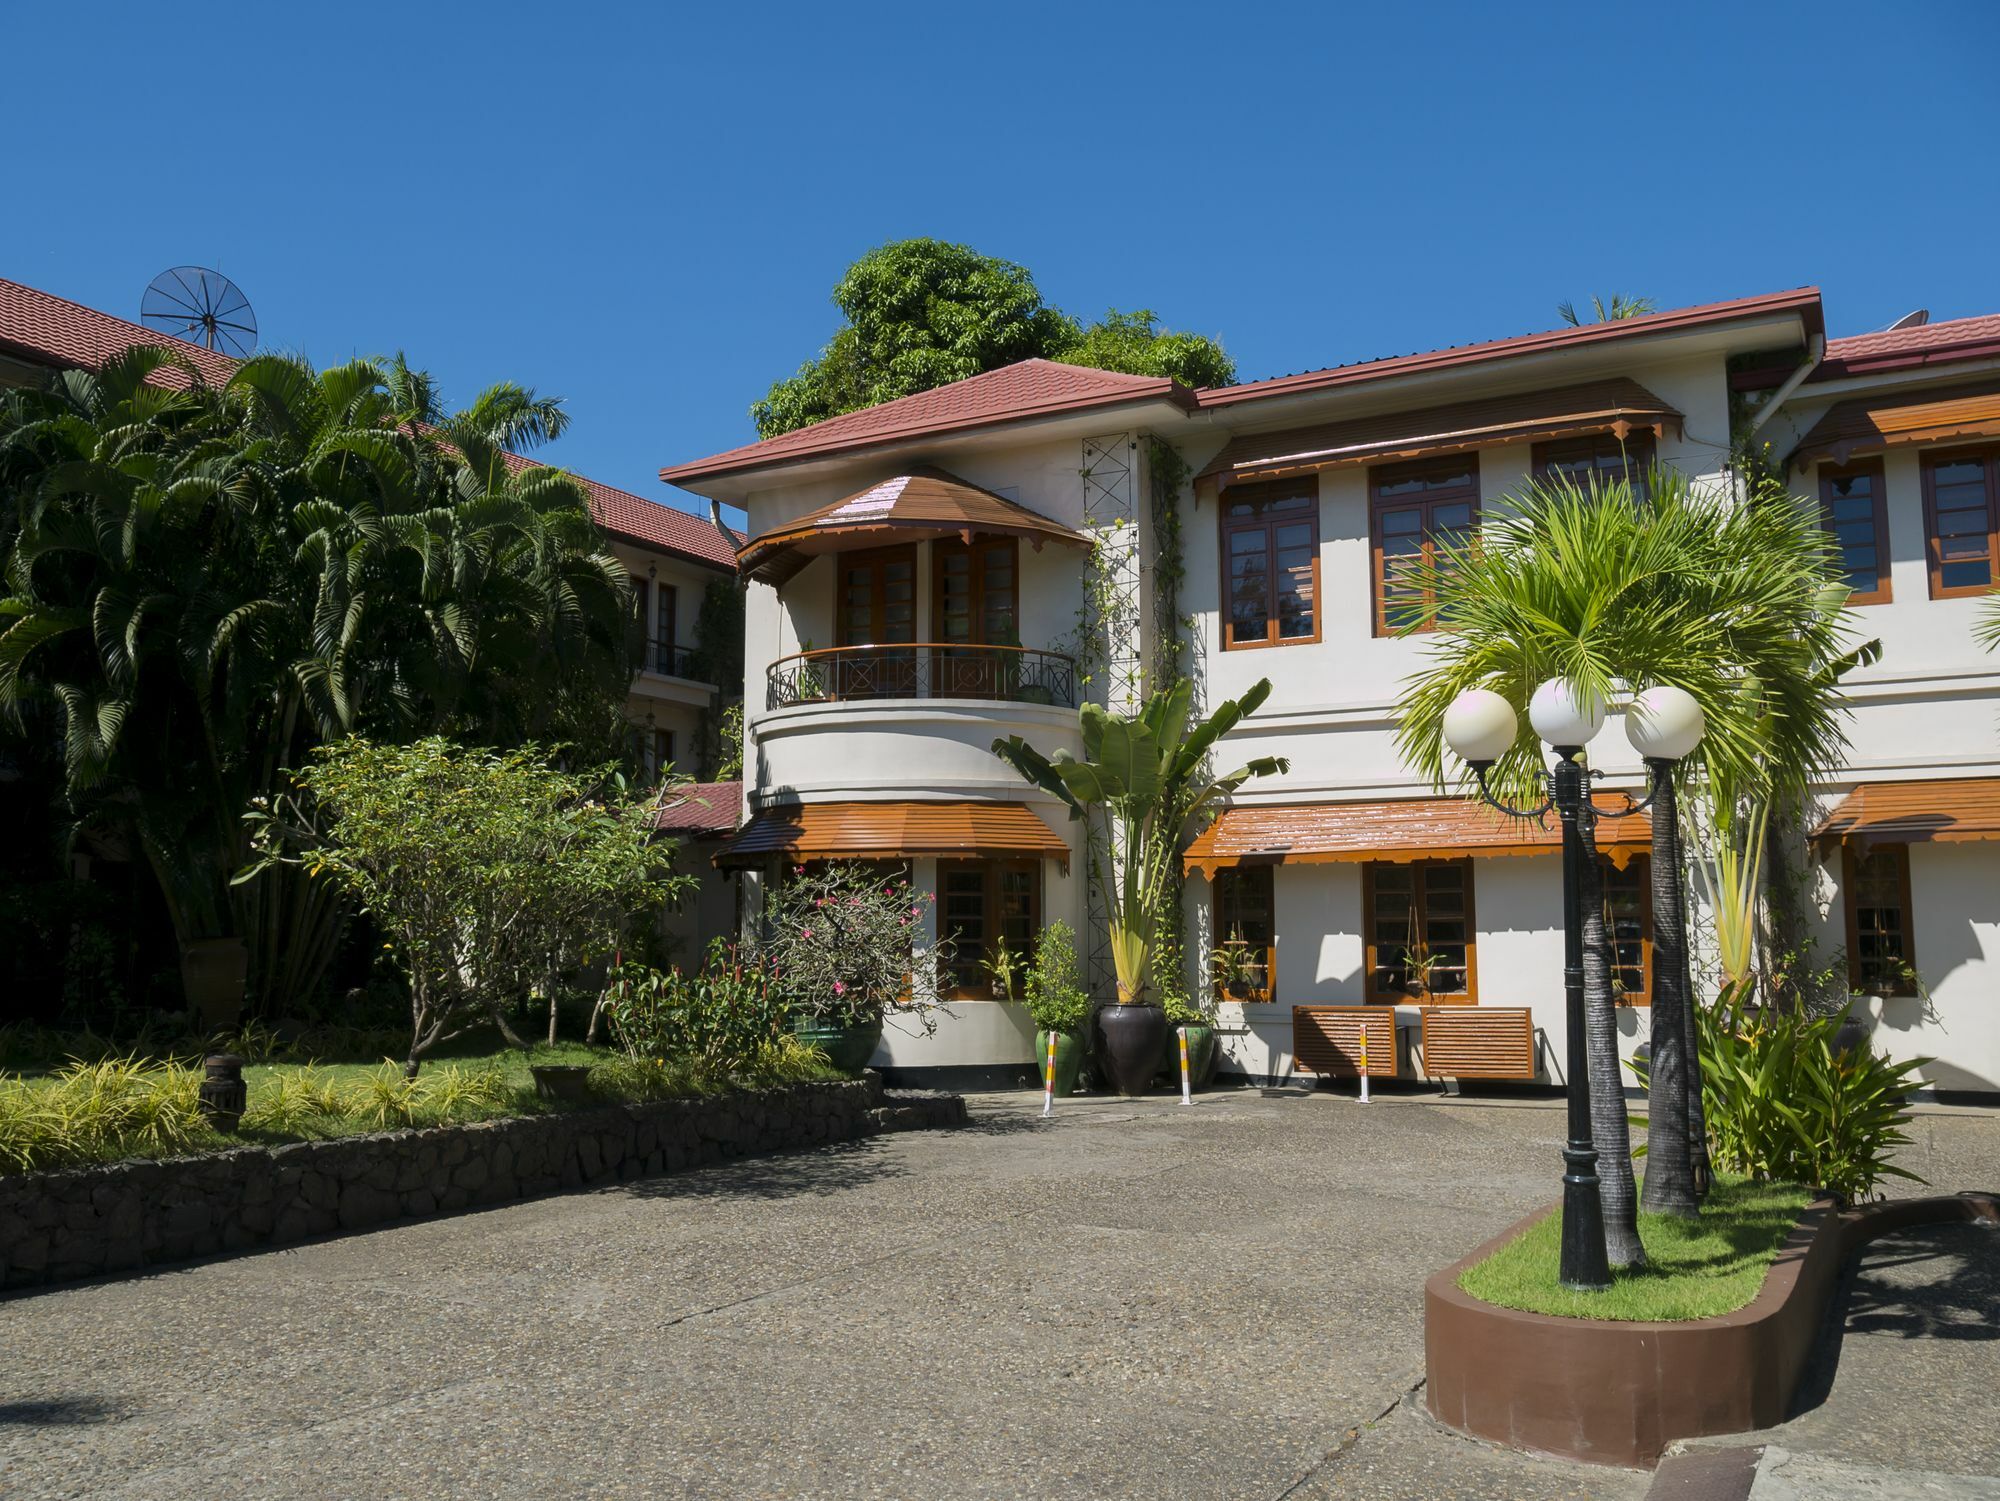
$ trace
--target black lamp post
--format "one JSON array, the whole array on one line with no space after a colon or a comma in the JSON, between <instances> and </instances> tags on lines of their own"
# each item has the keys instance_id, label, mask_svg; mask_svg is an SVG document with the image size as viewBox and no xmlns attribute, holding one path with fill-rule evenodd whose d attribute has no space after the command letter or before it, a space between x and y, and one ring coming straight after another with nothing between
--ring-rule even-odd
<instances>
[{"instance_id":1,"label":"black lamp post","mask_svg":"<svg viewBox=\"0 0 2000 1501\"><path fill-rule=\"evenodd\" d=\"M1446 713L1443 728L1448 745L1473 768L1484 801L1511 817L1541 821L1554 810L1562 826L1565 951L1564 979L1567 1041L1567 1123L1559 1277L1562 1286L1579 1290L1604 1290L1611 1284L1590 1108L1583 977L1583 817L1595 811L1591 799L1593 777L1576 758L1604 724L1604 706L1582 701L1565 680L1553 679L1535 690L1528 715L1537 736L1553 745L1559 760L1545 776L1545 795L1538 807L1517 808L1496 798L1486 782L1492 766L1515 744L1519 726L1513 707L1497 693L1477 688L1461 694ZM1672 760L1647 758L1652 783L1645 800L1616 810L1619 814L1644 811L1671 781ZM1692 746L1701 734L1700 709L1683 693L1694 714ZM1676 699L1669 709L1683 709Z\"/></svg>"}]
</instances>

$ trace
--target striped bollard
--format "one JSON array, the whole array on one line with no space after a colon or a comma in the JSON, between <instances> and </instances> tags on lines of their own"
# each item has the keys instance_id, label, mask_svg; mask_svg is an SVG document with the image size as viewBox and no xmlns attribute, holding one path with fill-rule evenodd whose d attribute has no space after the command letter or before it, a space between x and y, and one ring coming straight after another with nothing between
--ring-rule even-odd
<instances>
[{"instance_id":1,"label":"striped bollard","mask_svg":"<svg viewBox=\"0 0 2000 1501\"><path fill-rule=\"evenodd\" d=\"M1181 1080L1182 1104L1191 1106L1189 1059L1186 1026L1177 1027Z\"/></svg>"},{"instance_id":2,"label":"striped bollard","mask_svg":"<svg viewBox=\"0 0 2000 1501\"><path fill-rule=\"evenodd\" d=\"M1370 1088L1368 1054L1368 1031L1364 1021L1359 1034L1360 1103L1370 1103Z\"/></svg>"},{"instance_id":3,"label":"striped bollard","mask_svg":"<svg viewBox=\"0 0 2000 1501\"><path fill-rule=\"evenodd\" d=\"M1045 1097L1042 1117L1051 1116L1054 1093L1056 1066L1057 1034L1052 1028L1047 1034L1048 1038L1045 1065Z\"/></svg>"}]
</instances>

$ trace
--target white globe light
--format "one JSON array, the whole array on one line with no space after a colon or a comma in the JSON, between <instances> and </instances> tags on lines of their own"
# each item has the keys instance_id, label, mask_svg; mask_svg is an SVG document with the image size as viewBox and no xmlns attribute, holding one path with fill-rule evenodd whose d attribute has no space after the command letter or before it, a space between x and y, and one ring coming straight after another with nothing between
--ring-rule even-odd
<instances>
[{"instance_id":1,"label":"white globe light","mask_svg":"<svg viewBox=\"0 0 2000 1501\"><path fill-rule=\"evenodd\" d=\"M1601 730L1606 716L1604 703L1593 695L1582 695L1565 678L1546 681L1536 689L1530 700L1529 717L1536 734L1551 746L1577 748L1587 745Z\"/></svg>"},{"instance_id":2,"label":"white globe light","mask_svg":"<svg viewBox=\"0 0 2000 1501\"><path fill-rule=\"evenodd\" d=\"M1492 690L1474 688L1461 693L1445 712L1442 728L1446 742L1456 754L1469 763L1489 763L1499 760L1511 748L1518 734L1518 716L1505 698Z\"/></svg>"},{"instance_id":3,"label":"white globe light","mask_svg":"<svg viewBox=\"0 0 2000 1501\"><path fill-rule=\"evenodd\" d=\"M1697 700L1683 689L1670 685L1656 685L1643 691L1633 699L1626 712L1626 732L1631 745L1646 759L1680 760L1695 749L1705 733L1705 717Z\"/></svg>"}]
</instances>

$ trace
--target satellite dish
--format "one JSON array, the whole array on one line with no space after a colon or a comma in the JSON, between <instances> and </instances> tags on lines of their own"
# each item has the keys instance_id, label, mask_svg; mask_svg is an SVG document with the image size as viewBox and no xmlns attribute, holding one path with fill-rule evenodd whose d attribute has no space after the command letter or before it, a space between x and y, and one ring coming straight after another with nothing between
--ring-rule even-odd
<instances>
[{"instance_id":1,"label":"satellite dish","mask_svg":"<svg viewBox=\"0 0 2000 1501\"><path fill-rule=\"evenodd\" d=\"M139 319L146 326L238 359L248 356L256 347L258 326L248 300L234 284L217 271L193 266L171 268L152 279L143 297Z\"/></svg>"},{"instance_id":2,"label":"satellite dish","mask_svg":"<svg viewBox=\"0 0 2000 1501\"><path fill-rule=\"evenodd\" d=\"M1923 326L1929 322L1929 309L1919 308L1899 319L1891 325L1887 331L1894 331Z\"/></svg>"}]
</instances>

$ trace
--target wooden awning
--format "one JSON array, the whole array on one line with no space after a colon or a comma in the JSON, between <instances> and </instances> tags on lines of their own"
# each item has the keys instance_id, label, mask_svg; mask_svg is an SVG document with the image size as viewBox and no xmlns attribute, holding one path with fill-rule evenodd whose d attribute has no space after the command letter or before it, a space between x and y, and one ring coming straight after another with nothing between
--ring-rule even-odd
<instances>
[{"instance_id":1,"label":"wooden awning","mask_svg":"<svg viewBox=\"0 0 2000 1501\"><path fill-rule=\"evenodd\" d=\"M878 860L930 857L961 858L1048 857L1068 864L1070 846L1041 816L1023 804L1007 802L934 801L930 802L823 802L786 806L757 813L712 860L718 868L757 866L774 857L793 862L839 859Z\"/></svg>"},{"instance_id":2,"label":"wooden awning","mask_svg":"<svg viewBox=\"0 0 2000 1501\"><path fill-rule=\"evenodd\" d=\"M934 468L916 468L773 528L750 540L737 554L741 572L776 586L798 573L815 555L894 543L959 536L968 541L977 535L1025 537L1036 551L1049 541L1086 548L1092 544L1087 536L1000 495Z\"/></svg>"},{"instance_id":3,"label":"wooden awning","mask_svg":"<svg viewBox=\"0 0 2000 1501\"><path fill-rule=\"evenodd\" d=\"M1920 842L1957 842L2000 839L2000 778L1970 778L1863 784L1850 791L1814 833L1813 840L1830 844L1846 841L1899 843Z\"/></svg>"},{"instance_id":4,"label":"wooden awning","mask_svg":"<svg viewBox=\"0 0 2000 1501\"><path fill-rule=\"evenodd\" d=\"M1461 452L1519 442L1610 434L1622 439L1642 429L1662 436L1669 425L1680 426L1682 414L1631 379L1619 378L1544 391L1517 393L1412 412L1397 412L1275 432L1238 436L1201 471L1196 483L1217 487L1326 469Z\"/></svg>"},{"instance_id":5,"label":"wooden awning","mask_svg":"<svg viewBox=\"0 0 2000 1501\"><path fill-rule=\"evenodd\" d=\"M1217 870L1240 866L1384 861L1400 864L1423 859L1540 855L1561 850L1561 827L1553 812L1544 823L1510 818L1478 802L1458 797L1299 805L1256 805L1229 809L1197 837L1184 856L1185 869L1212 877ZM1651 850L1651 826L1648 814L1600 816L1596 827L1597 849L1621 869L1635 856Z\"/></svg>"},{"instance_id":6,"label":"wooden awning","mask_svg":"<svg viewBox=\"0 0 2000 1501\"><path fill-rule=\"evenodd\" d=\"M1933 391L1842 401L1829 408L1792 452L1790 463L1801 470L1818 459L1842 464L1851 458L1907 446L2000 437L2000 389Z\"/></svg>"}]
</instances>

